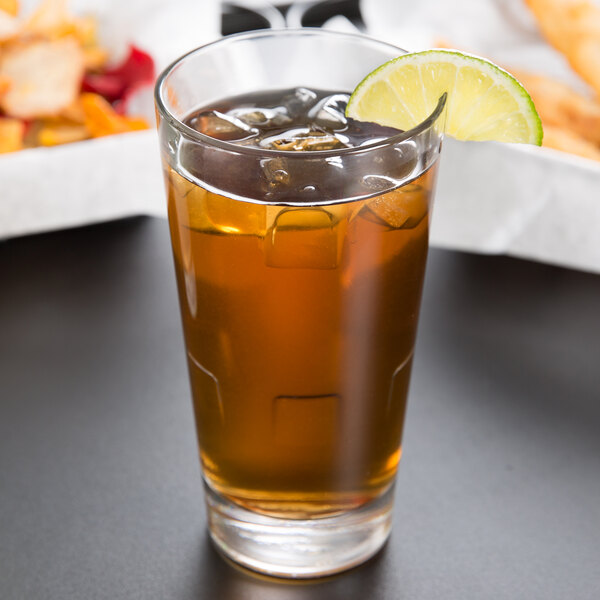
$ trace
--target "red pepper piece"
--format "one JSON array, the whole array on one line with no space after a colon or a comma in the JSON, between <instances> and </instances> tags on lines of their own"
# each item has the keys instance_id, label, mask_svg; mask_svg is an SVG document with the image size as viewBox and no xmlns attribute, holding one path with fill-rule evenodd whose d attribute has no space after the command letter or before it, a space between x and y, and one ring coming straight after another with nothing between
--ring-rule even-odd
<instances>
[{"instance_id":1,"label":"red pepper piece","mask_svg":"<svg viewBox=\"0 0 600 600\"><path fill-rule=\"evenodd\" d=\"M134 91L145 85L153 83L155 75L154 61L150 55L131 44L129 54L125 61L116 67L97 73L90 73L85 75L82 86L82 91L96 93L102 96L112 103L125 99Z\"/></svg>"},{"instance_id":2,"label":"red pepper piece","mask_svg":"<svg viewBox=\"0 0 600 600\"><path fill-rule=\"evenodd\" d=\"M82 91L96 93L102 96L109 101L112 102L121 97L124 91L124 85L122 81L115 77L100 73L89 73L84 76L82 87Z\"/></svg>"}]
</instances>

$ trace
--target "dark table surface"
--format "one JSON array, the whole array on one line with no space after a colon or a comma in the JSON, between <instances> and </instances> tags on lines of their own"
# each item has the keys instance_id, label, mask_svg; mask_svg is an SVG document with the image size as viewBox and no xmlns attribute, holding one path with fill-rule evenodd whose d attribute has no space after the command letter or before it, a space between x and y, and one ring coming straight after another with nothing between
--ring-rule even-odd
<instances>
[{"instance_id":1,"label":"dark table surface","mask_svg":"<svg viewBox=\"0 0 600 600\"><path fill-rule=\"evenodd\" d=\"M405 450L398 480L393 535L383 551L365 565L346 574L315 583L287 584L253 576L226 563L213 549L206 535L203 501L167 228L163 220L136 218L92 227L0 242L0 596L1 600L140 599L146 600L487 599L598 600L600 588L600 276L507 258L477 256L438 250L431 251L405 437Z\"/></svg>"}]
</instances>

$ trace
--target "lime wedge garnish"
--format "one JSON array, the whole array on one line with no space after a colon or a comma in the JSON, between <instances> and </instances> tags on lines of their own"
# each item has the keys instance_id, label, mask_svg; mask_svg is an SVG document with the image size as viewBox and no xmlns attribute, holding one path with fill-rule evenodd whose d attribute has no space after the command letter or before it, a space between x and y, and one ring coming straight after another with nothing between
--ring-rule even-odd
<instances>
[{"instance_id":1,"label":"lime wedge garnish","mask_svg":"<svg viewBox=\"0 0 600 600\"><path fill-rule=\"evenodd\" d=\"M445 133L460 140L487 140L540 145L543 137L542 125L531 98L521 84L510 74L487 60L455 51L430 50L403 55L384 64L365 77L352 93L346 109L346 116L362 121L367 121L408 131L425 120L434 110L443 93L448 93Z\"/></svg>"}]
</instances>

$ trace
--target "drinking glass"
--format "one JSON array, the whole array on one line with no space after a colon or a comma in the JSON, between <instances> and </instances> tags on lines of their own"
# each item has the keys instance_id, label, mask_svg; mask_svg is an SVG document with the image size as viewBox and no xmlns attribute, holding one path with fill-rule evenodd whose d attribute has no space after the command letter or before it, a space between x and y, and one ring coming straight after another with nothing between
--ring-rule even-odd
<instances>
[{"instance_id":1,"label":"drinking glass","mask_svg":"<svg viewBox=\"0 0 600 600\"><path fill-rule=\"evenodd\" d=\"M442 136L443 97L430 117L411 130L368 140L356 147L335 147L306 152L236 144L203 134L185 122L195 111L225 99L256 92L281 93L284 111L294 111L305 90L351 91L371 70L402 53L402 49L361 36L308 29L252 32L226 38L191 52L171 65L160 77L156 89L160 144L167 186L169 221L211 536L223 554L252 569L282 577L316 577L344 570L365 561L385 543L391 528L394 481L401 454L401 439L427 252L431 202Z\"/></svg>"}]
</instances>

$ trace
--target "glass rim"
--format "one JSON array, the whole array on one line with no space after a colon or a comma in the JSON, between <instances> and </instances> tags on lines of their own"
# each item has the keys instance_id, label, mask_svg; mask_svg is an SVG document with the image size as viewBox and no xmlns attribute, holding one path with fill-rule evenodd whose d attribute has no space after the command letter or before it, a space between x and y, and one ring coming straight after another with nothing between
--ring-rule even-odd
<instances>
[{"instance_id":1,"label":"glass rim","mask_svg":"<svg viewBox=\"0 0 600 600\"><path fill-rule=\"evenodd\" d=\"M256 156L274 155L299 158L308 154L313 158L338 156L361 153L390 146L411 139L430 128L437 120L443 112L447 98L447 93L441 95L436 106L429 116L412 128L394 135L359 146L330 150L318 150L305 153L289 150L281 150L239 145L235 143L217 139L202 133L185 124L168 109L163 98L167 77L180 65L194 55L216 46L226 45L244 39L258 39L264 37L287 37L291 34L306 37L317 36L336 37L363 41L398 51L400 54L408 52L394 45L362 34L341 32L312 28L303 28L299 29L265 29L229 35L198 47L179 57L163 70L157 79L154 90L154 97L157 110L163 119L167 121L173 128L186 137L206 145L212 146L231 152Z\"/></svg>"}]
</instances>

